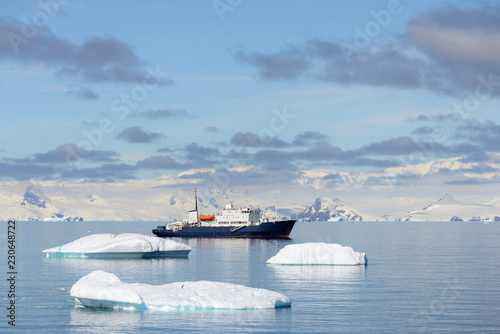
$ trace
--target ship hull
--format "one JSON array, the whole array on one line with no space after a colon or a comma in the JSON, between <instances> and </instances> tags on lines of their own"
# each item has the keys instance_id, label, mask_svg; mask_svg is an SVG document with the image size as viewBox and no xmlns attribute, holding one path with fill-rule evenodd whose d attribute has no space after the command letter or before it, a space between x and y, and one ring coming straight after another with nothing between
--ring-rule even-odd
<instances>
[{"instance_id":1,"label":"ship hull","mask_svg":"<svg viewBox=\"0 0 500 334\"><path fill-rule=\"evenodd\" d=\"M186 237L203 238L226 237L230 237L251 238L255 237L260 238L288 238L296 221L294 220L284 220L286 221L266 222L259 225L243 226L238 227L232 226L188 226L180 228L176 231L168 229L152 229L153 233L159 237Z\"/></svg>"}]
</instances>

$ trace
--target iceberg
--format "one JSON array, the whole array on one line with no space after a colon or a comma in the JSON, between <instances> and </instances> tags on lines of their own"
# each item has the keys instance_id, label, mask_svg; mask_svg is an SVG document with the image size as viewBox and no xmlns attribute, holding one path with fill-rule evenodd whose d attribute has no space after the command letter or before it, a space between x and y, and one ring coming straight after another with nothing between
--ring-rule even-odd
<instances>
[{"instance_id":1,"label":"iceberg","mask_svg":"<svg viewBox=\"0 0 500 334\"><path fill-rule=\"evenodd\" d=\"M132 233L116 234L95 234L83 237L67 244L43 250L47 257L68 257L91 258L144 258L167 257L186 257L192 248L185 244L168 239Z\"/></svg>"},{"instance_id":2,"label":"iceberg","mask_svg":"<svg viewBox=\"0 0 500 334\"><path fill-rule=\"evenodd\" d=\"M306 243L302 244L297 244L287 245L274 256L265 262L269 264L294 265L367 265L367 259L365 253L356 252L350 247L337 244L317 243Z\"/></svg>"},{"instance_id":3,"label":"iceberg","mask_svg":"<svg viewBox=\"0 0 500 334\"><path fill-rule=\"evenodd\" d=\"M45 217L44 222L79 222L83 221L83 218L81 217L72 217L67 216L63 217L56 217L46 218Z\"/></svg>"},{"instance_id":4,"label":"iceberg","mask_svg":"<svg viewBox=\"0 0 500 334\"><path fill-rule=\"evenodd\" d=\"M124 283L115 275L98 269L83 277L72 286L70 294L79 303L87 307L121 309L139 311L149 310L164 311L230 310L265 309L287 307L291 305L290 299L284 295L270 290L248 287L236 284L208 281L196 281L178 282L161 285L154 285L135 283Z\"/></svg>"}]
</instances>

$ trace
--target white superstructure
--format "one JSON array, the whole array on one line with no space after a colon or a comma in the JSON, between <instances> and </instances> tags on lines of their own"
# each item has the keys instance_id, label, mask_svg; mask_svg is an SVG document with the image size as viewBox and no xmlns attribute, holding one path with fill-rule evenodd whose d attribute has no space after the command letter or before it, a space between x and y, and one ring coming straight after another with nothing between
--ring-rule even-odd
<instances>
[{"instance_id":1,"label":"white superstructure","mask_svg":"<svg viewBox=\"0 0 500 334\"><path fill-rule=\"evenodd\" d=\"M169 229L179 228L185 226L203 226L207 227L214 226L234 226L239 227L260 225L261 222L268 221L270 219L261 220L262 209L251 206L252 205L238 208L234 207L233 203L227 203L220 213L208 215L200 215L198 211L197 198L196 189L195 191L195 210L189 211L188 219L181 222L177 222L166 224Z\"/></svg>"},{"instance_id":2,"label":"white superstructure","mask_svg":"<svg viewBox=\"0 0 500 334\"><path fill-rule=\"evenodd\" d=\"M230 226L237 225L255 225L260 223L261 211L259 208L247 207L234 208L233 204L230 203L225 205L225 206L220 214L214 215L214 220L210 221L201 221L202 225L209 224L213 224Z\"/></svg>"}]
</instances>

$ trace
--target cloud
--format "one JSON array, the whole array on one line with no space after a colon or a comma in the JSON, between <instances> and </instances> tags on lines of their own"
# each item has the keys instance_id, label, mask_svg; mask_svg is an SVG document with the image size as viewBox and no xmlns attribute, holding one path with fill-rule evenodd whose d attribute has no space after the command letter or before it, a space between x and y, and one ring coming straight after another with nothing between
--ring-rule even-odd
<instances>
[{"instance_id":1,"label":"cloud","mask_svg":"<svg viewBox=\"0 0 500 334\"><path fill-rule=\"evenodd\" d=\"M295 136L294 141L293 139L292 145L299 146L307 146L317 142L325 142L329 140L329 137L317 131L304 131L306 132L302 132Z\"/></svg>"},{"instance_id":2,"label":"cloud","mask_svg":"<svg viewBox=\"0 0 500 334\"><path fill-rule=\"evenodd\" d=\"M129 118L139 118L154 119L164 118L187 117L191 117L191 115L185 110L181 108L164 108L162 109L149 109L145 111L139 112L133 112L128 115Z\"/></svg>"},{"instance_id":3,"label":"cloud","mask_svg":"<svg viewBox=\"0 0 500 334\"><path fill-rule=\"evenodd\" d=\"M293 49L282 52L267 54L251 51L246 51L240 50L235 53L235 59L240 62L254 66L258 72L258 78L265 80L297 80L310 66L309 62L303 57L299 49Z\"/></svg>"},{"instance_id":4,"label":"cloud","mask_svg":"<svg viewBox=\"0 0 500 334\"><path fill-rule=\"evenodd\" d=\"M499 56L500 52L500 6L486 6L482 8L460 8L451 4L447 4L425 15L409 20L406 35L420 47L437 58L446 61L455 61L467 64L478 64L500 66Z\"/></svg>"},{"instance_id":5,"label":"cloud","mask_svg":"<svg viewBox=\"0 0 500 334\"><path fill-rule=\"evenodd\" d=\"M463 119L460 114L455 112L456 113L448 113L426 114L422 114L415 117L411 117L407 118L406 122L440 122L438 123L447 122L456 122L463 121Z\"/></svg>"},{"instance_id":6,"label":"cloud","mask_svg":"<svg viewBox=\"0 0 500 334\"><path fill-rule=\"evenodd\" d=\"M218 148L212 148L204 146L202 146L196 143L191 143L185 146L185 150L187 153L187 158L190 159L196 159L200 157L206 157L215 158L220 156L221 154Z\"/></svg>"},{"instance_id":7,"label":"cloud","mask_svg":"<svg viewBox=\"0 0 500 334\"><path fill-rule=\"evenodd\" d=\"M482 174L489 173L497 173L499 170L485 163L480 163L482 164L478 164L471 166L472 167L462 169L463 172L468 173Z\"/></svg>"},{"instance_id":8,"label":"cloud","mask_svg":"<svg viewBox=\"0 0 500 334\"><path fill-rule=\"evenodd\" d=\"M150 143L156 141L164 135L156 132L146 131L139 127L130 127L122 130L117 134L116 138L121 139L129 143Z\"/></svg>"},{"instance_id":9,"label":"cloud","mask_svg":"<svg viewBox=\"0 0 500 334\"><path fill-rule=\"evenodd\" d=\"M15 19L3 17L0 21L0 60L8 61L30 66L41 65L54 70L54 76L64 80L78 80L96 83L110 83L108 82L142 84L147 80L150 84L153 80L157 84L163 85L172 84L172 81L150 69L136 54L132 46L112 35L92 36L80 45L74 44L70 41L57 36L48 27L41 27L34 36L27 36L23 29L23 23Z\"/></svg>"},{"instance_id":10,"label":"cloud","mask_svg":"<svg viewBox=\"0 0 500 334\"><path fill-rule=\"evenodd\" d=\"M462 122L455 130L455 138L463 139L465 138L479 146L479 149L491 152L500 152L500 125L497 124L490 120L486 120L482 122L472 119Z\"/></svg>"},{"instance_id":11,"label":"cloud","mask_svg":"<svg viewBox=\"0 0 500 334\"><path fill-rule=\"evenodd\" d=\"M339 41L311 38L295 45L289 45L284 51L267 53L245 50L236 51L234 57L236 61L252 66L256 71L257 79L273 81L281 80L290 81L314 79L320 81L345 85L352 84L381 87L424 89L434 93L459 96L478 93L478 86L482 100L491 96L500 96L500 56L500 5L483 5L476 8L462 8L452 5L444 5L422 15L415 17L408 22L403 33L390 40L378 39L367 46L362 47L354 43L350 45Z\"/></svg>"},{"instance_id":12,"label":"cloud","mask_svg":"<svg viewBox=\"0 0 500 334\"><path fill-rule=\"evenodd\" d=\"M379 142L370 144L362 147L359 151L365 154L376 155L405 155L414 153L422 150L422 145L416 143L412 138L408 137L399 137L397 138L393 138Z\"/></svg>"},{"instance_id":13,"label":"cloud","mask_svg":"<svg viewBox=\"0 0 500 334\"><path fill-rule=\"evenodd\" d=\"M69 96L75 97L82 100L95 100L99 98L99 95L94 91L88 87L84 86L79 86L77 87L73 87L67 90L66 93Z\"/></svg>"},{"instance_id":14,"label":"cloud","mask_svg":"<svg viewBox=\"0 0 500 334\"><path fill-rule=\"evenodd\" d=\"M216 133L220 132L220 129L214 126L209 126L205 127L205 132L212 133Z\"/></svg>"},{"instance_id":15,"label":"cloud","mask_svg":"<svg viewBox=\"0 0 500 334\"><path fill-rule=\"evenodd\" d=\"M296 172L294 169L290 170L286 169L277 169L265 170L255 166L240 172L236 172L234 171L228 172L230 179L230 183L232 186L265 185L280 185L278 184L289 185L296 177Z\"/></svg>"},{"instance_id":16,"label":"cloud","mask_svg":"<svg viewBox=\"0 0 500 334\"><path fill-rule=\"evenodd\" d=\"M47 166L35 163L29 162L0 162L0 178L4 180L6 179L11 180L27 180L35 178L40 179L45 179L54 175L54 168L51 166Z\"/></svg>"},{"instance_id":17,"label":"cloud","mask_svg":"<svg viewBox=\"0 0 500 334\"><path fill-rule=\"evenodd\" d=\"M205 167L207 166L211 167L219 165L221 163L219 159L221 157L221 153L219 149L200 145L196 143L190 143L184 147L185 156L186 164L193 168Z\"/></svg>"},{"instance_id":18,"label":"cloud","mask_svg":"<svg viewBox=\"0 0 500 334\"><path fill-rule=\"evenodd\" d=\"M115 163L119 161L119 154L113 151L107 150L90 150L80 147L75 144L70 143L58 146L56 149L41 153L34 153L27 157L22 159L10 159L4 158L0 165L0 174L2 178L21 180L36 178L37 179L71 179L90 178L102 180L129 179L136 178L133 174L137 168L130 165ZM80 167L83 165L87 166L92 163L93 167Z\"/></svg>"},{"instance_id":19,"label":"cloud","mask_svg":"<svg viewBox=\"0 0 500 334\"><path fill-rule=\"evenodd\" d=\"M243 147L264 147L281 148L289 146L289 144L275 136L273 137L266 137L260 136L256 134L248 132L238 132L231 137L230 142L233 145Z\"/></svg>"},{"instance_id":20,"label":"cloud","mask_svg":"<svg viewBox=\"0 0 500 334\"><path fill-rule=\"evenodd\" d=\"M485 152L500 152L500 125L490 120L479 121L473 118L463 118L459 115L455 116L451 114L445 114L441 115L434 115L422 117L416 117L421 121L426 121L432 123L432 126L427 126L417 127L412 133L418 135L423 135L423 138L427 138L427 142L416 142L421 147L432 144L432 150L441 153L446 153L457 155L469 155L470 159L475 158L482 160L486 158Z\"/></svg>"},{"instance_id":21,"label":"cloud","mask_svg":"<svg viewBox=\"0 0 500 334\"><path fill-rule=\"evenodd\" d=\"M408 88L421 86L421 74L414 69L422 66L422 60L401 51L402 46L398 44L390 44L382 45L375 49L357 49L349 51L339 42L314 39L290 48L287 52L287 60L277 65L279 58L274 54L265 55L261 53L246 51L238 51L235 55L235 59L257 68L257 78L270 81L277 80L295 81L301 78L314 78L320 81L342 84L359 84Z\"/></svg>"},{"instance_id":22,"label":"cloud","mask_svg":"<svg viewBox=\"0 0 500 334\"><path fill-rule=\"evenodd\" d=\"M44 153L35 153L28 157L23 159L4 159L6 163L0 163L0 174L4 177L9 177L20 180L32 178L47 179L53 178L75 179L92 177L101 179L106 178L134 178L130 171L125 175L118 169L106 166L120 166L116 164L109 164L119 160L119 156L116 152L108 150L88 150L71 143L62 145L53 150L50 150ZM83 163L87 164L90 163L95 164L103 162L107 164L83 168L79 167Z\"/></svg>"},{"instance_id":23,"label":"cloud","mask_svg":"<svg viewBox=\"0 0 500 334\"><path fill-rule=\"evenodd\" d=\"M161 148L156 151L158 152L172 152L175 150L171 147L166 146L166 147Z\"/></svg>"},{"instance_id":24,"label":"cloud","mask_svg":"<svg viewBox=\"0 0 500 334\"><path fill-rule=\"evenodd\" d=\"M479 150L475 150L464 156L460 159L462 163L475 162L479 162L479 163L491 160L489 155L484 152Z\"/></svg>"},{"instance_id":25,"label":"cloud","mask_svg":"<svg viewBox=\"0 0 500 334\"><path fill-rule=\"evenodd\" d=\"M80 179L84 178L88 180L86 181L112 182L116 180L120 180L135 179L135 172L137 171L137 167L132 165L124 164L104 164L96 167L88 168L68 168L60 171L59 177L73 179Z\"/></svg>"},{"instance_id":26,"label":"cloud","mask_svg":"<svg viewBox=\"0 0 500 334\"><path fill-rule=\"evenodd\" d=\"M360 158L355 158L344 161L341 165L348 166L361 166L372 167L385 168L399 166L402 164L401 161L396 160L380 159L374 159L359 157Z\"/></svg>"},{"instance_id":27,"label":"cloud","mask_svg":"<svg viewBox=\"0 0 500 334\"><path fill-rule=\"evenodd\" d=\"M407 119L408 122L426 122L431 124L418 127L412 131L412 134L419 136L426 141L419 141L415 142L421 151L425 153L437 153L447 156L467 155L467 160L479 162L489 159L487 152L500 152L500 125L490 120L481 121L473 118L466 118L457 113L443 113L445 114L423 115ZM414 146L411 142L413 139L406 137L407 146Z\"/></svg>"},{"instance_id":28,"label":"cloud","mask_svg":"<svg viewBox=\"0 0 500 334\"><path fill-rule=\"evenodd\" d=\"M477 87L483 85L482 93L486 97L491 96L500 96L500 91L498 87L498 75L494 75L500 69L500 60L498 56L500 49L500 27L498 23L500 19L500 5L484 5L479 8L460 8L454 5L448 4L432 11L425 15L413 18L406 26L405 38L422 52L429 60L430 67L434 69L434 79L427 88L454 95L471 94L477 92ZM493 85L484 85L485 81L493 82ZM495 79L488 79L493 74Z\"/></svg>"},{"instance_id":29,"label":"cloud","mask_svg":"<svg viewBox=\"0 0 500 334\"><path fill-rule=\"evenodd\" d=\"M333 174L329 174L322 177L321 178L321 179L326 180L340 180L342 179L341 175L335 173Z\"/></svg>"},{"instance_id":30,"label":"cloud","mask_svg":"<svg viewBox=\"0 0 500 334\"><path fill-rule=\"evenodd\" d=\"M141 160L137 162L137 166L141 168L150 169L183 169L184 167L183 165L174 160L171 156L167 155L160 155L156 156L152 156L148 158Z\"/></svg>"},{"instance_id":31,"label":"cloud","mask_svg":"<svg viewBox=\"0 0 500 334\"><path fill-rule=\"evenodd\" d=\"M404 46L394 43L389 43L373 49L358 49L347 54L336 54L327 59L323 59L318 72L314 74L318 79L323 81L344 84L356 84L405 88L413 88L421 86L423 82L422 74L414 69L423 67L423 61L401 50ZM323 41L321 47L330 47L334 46L339 47L339 43ZM324 51L316 48L312 57L316 57ZM317 43L317 41L311 41L308 43Z\"/></svg>"},{"instance_id":32,"label":"cloud","mask_svg":"<svg viewBox=\"0 0 500 334\"><path fill-rule=\"evenodd\" d=\"M460 186L467 185L477 185L481 183L481 182L476 179L472 178L468 179L458 180L453 180L445 182L444 184L451 185L462 185Z\"/></svg>"},{"instance_id":33,"label":"cloud","mask_svg":"<svg viewBox=\"0 0 500 334\"><path fill-rule=\"evenodd\" d=\"M298 170L297 166L292 163L293 155L288 152L277 150L263 150L256 152L251 163L253 165L259 165L267 170L276 171L289 171Z\"/></svg>"},{"instance_id":34,"label":"cloud","mask_svg":"<svg viewBox=\"0 0 500 334\"><path fill-rule=\"evenodd\" d=\"M13 160L19 162L47 163L51 164L56 162L61 164L77 162L81 161L90 163L107 162L113 162L118 160L119 154L113 151L107 150L90 150L80 147L72 143L61 145L56 148L56 149L48 151L44 153L34 153L28 158Z\"/></svg>"},{"instance_id":35,"label":"cloud","mask_svg":"<svg viewBox=\"0 0 500 334\"><path fill-rule=\"evenodd\" d=\"M432 135L435 131L435 129L431 127L427 126L423 126L417 128L412 131L412 134L417 135L426 135L424 136Z\"/></svg>"},{"instance_id":36,"label":"cloud","mask_svg":"<svg viewBox=\"0 0 500 334\"><path fill-rule=\"evenodd\" d=\"M320 143L307 150L295 152L294 156L300 159L311 161L317 161L340 160L346 160L346 153L339 147L333 146L327 143Z\"/></svg>"}]
</instances>

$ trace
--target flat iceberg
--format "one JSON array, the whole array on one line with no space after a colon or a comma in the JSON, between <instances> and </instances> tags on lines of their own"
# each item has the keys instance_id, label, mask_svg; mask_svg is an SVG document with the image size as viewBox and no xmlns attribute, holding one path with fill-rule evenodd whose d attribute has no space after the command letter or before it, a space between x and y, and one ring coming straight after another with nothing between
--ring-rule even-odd
<instances>
[{"instance_id":1,"label":"flat iceberg","mask_svg":"<svg viewBox=\"0 0 500 334\"><path fill-rule=\"evenodd\" d=\"M67 244L43 250L47 257L63 257L98 258L143 258L166 257L186 257L192 248L185 244L168 239L132 233L116 234L95 234L83 237Z\"/></svg>"},{"instance_id":2,"label":"flat iceberg","mask_svg":"<svg viewBox=\"0 0 500 334\"><path fill-rule=\"evenodd\" d=\"M206 281L178 282L161 285L154 285L134 283L124 283L115 275L98 269L83 277L74 284L70 291L71 296L75 298L77 302L89 307L135 310L178 311L237 309L243 310L248 309L264 309L284 307L289 307L292 303L287 296L273 291L229 283Z\"/></svg>"},{"instance_id":3,"label":"flat iceberg","mask_svg":"<svg viewBox=\"0 0 500 334\"><path fill-rule=\"evenodd\" d=\"M297 244L287 245L274 256L269 259L266 263L271 264L294 265L367 265L367 259L365 253L356 252L350 247L337 244L317 243L304 243L302 244Z\"/></svg>"}]
</instances>

